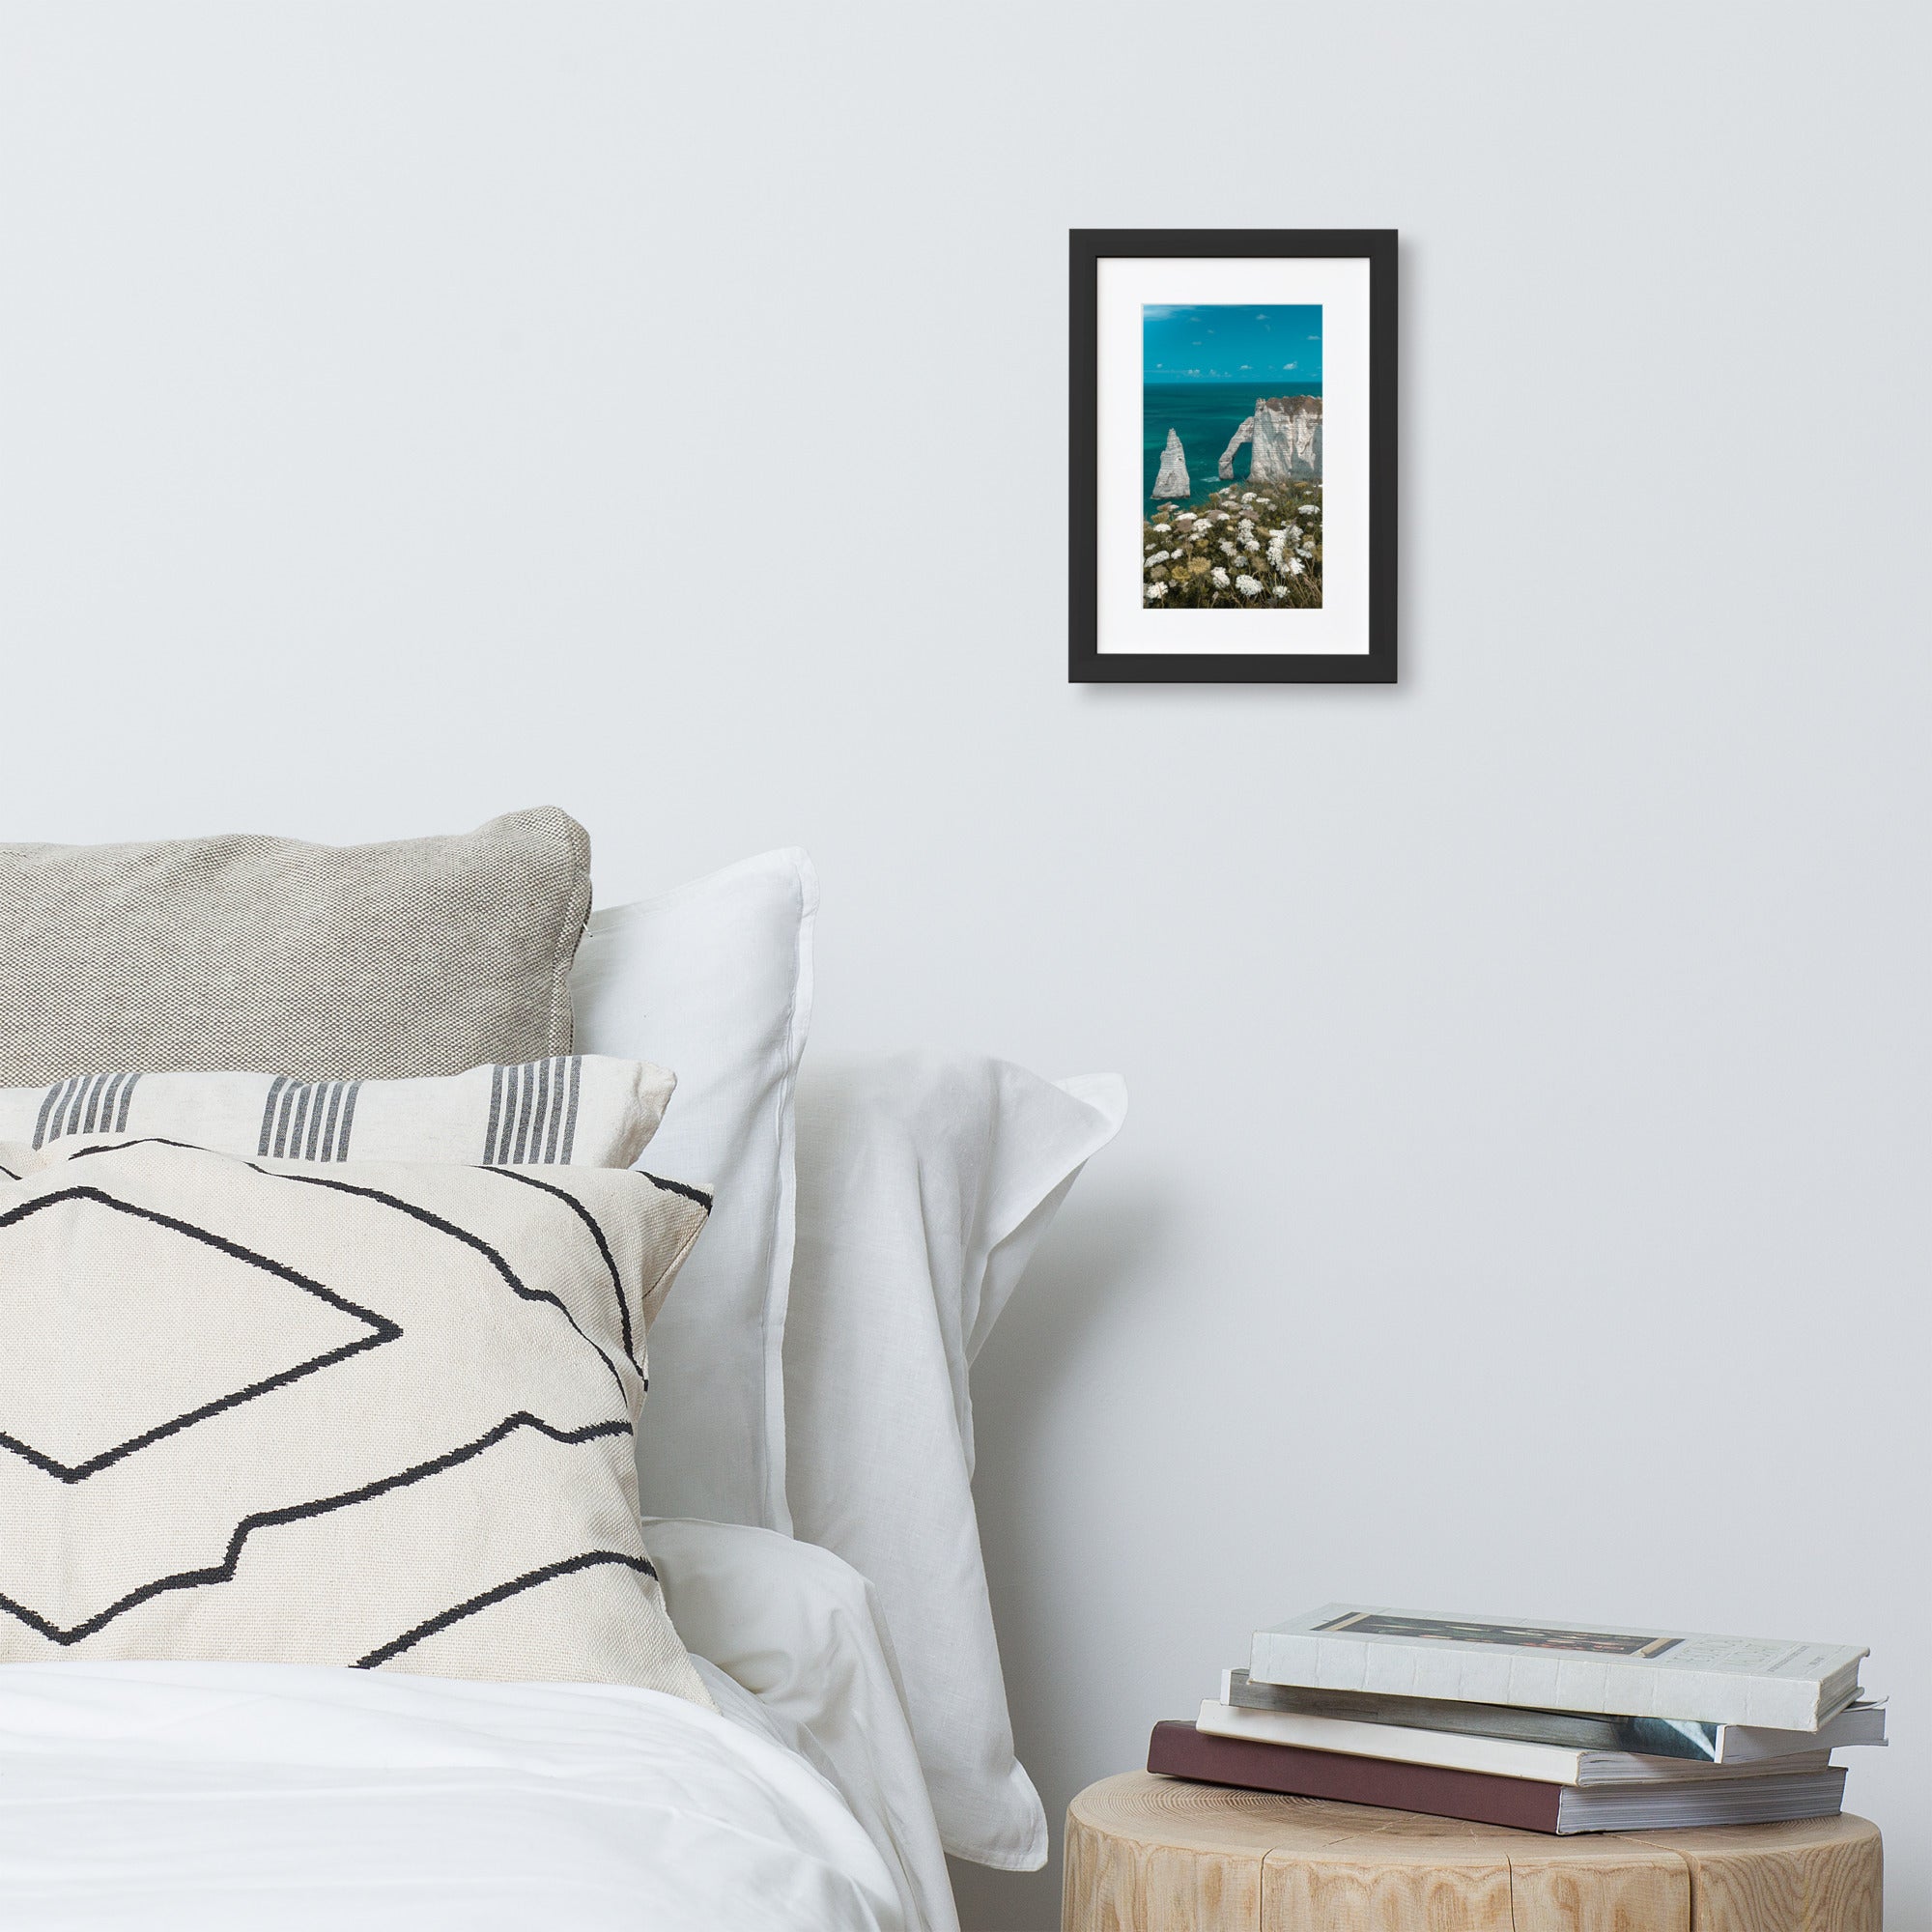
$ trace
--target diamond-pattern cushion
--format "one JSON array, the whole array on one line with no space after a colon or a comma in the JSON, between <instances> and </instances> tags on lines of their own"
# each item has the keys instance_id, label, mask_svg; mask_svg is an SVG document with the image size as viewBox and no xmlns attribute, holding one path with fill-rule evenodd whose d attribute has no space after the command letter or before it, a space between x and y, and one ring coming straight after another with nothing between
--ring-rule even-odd
<instances>
[{"instance_id":1,"label":"diamond-pattern cushion","mask_svg":"<svg viewBox=\"0 0 1932 1932\"><path fill-rule=\"evenodd\" d=\"M0 1663L51 1658L238 1659L396 1668L462 1678L622 1682L709 1701L666 1614L639 1520L633 1439L646 1388L646 1330L709 1209L703 1190L631 1170L256 1161L151 1139L0 1147Z\"/></svg>"}]
</instances>

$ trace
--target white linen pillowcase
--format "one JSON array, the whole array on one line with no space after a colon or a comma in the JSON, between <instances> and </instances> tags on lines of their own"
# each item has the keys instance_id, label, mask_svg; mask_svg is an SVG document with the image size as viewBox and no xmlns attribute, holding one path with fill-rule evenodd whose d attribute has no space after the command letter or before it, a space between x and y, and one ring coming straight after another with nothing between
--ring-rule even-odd
<instances>
[{"instance_id":1,"label":"white linen pillowcase","mask_svg":"<svg viewBox=\"0 0 1932 1932\"><path fill-rule=\"evenodd\" d=\"M83 1073L43 1087L0 1089L0 1140L39 1147L98 1132L172 1139L230 1154L317 1161L400 1160L461 1164L633 1166L653 1137L676 1085L673 1074L649 1063L575 1054L516 1065L484 1065L451 1076L300 1082L264 1072L192 1071Z\"/></svg>"},{"instance_id":2,"label":"white linen pillowcase","mask_svg":"<svg viewBox=\"0 0 1932 1932\"><path fill-rule=\"evenodd\" d=\"M715 1196L712 1218L650 1340L660 1378L645 1413L639 1438L642 1507L648 1514L791 1529L786 1500L783 1338L792 1264L795 1210L794 1089L812 1006L811 940L818 896L815 873L804 851L784 848L755 857L658 896L594 913L579 952L571 982L578 1047L585 1052L640 1058L677 1070L678 1091L649 1149L653 1169L704 1176Z\"/></svg>"},{"instance_id":3,"label":"white linen pillowcase","mask_svg":"<svg viewBox=\"0 0 1932 1932\"><path fill-rule=\"evenodd\" d=\"M1037 1869L1047 1855L1047 1824L1037 1791L1016 1758L971 1488L975 1456L969 1370L1085 1161L1114 1138L1125 1115L1125 1086L1112 1074L1053 1082L983 1055L930 1050L816 1058L799 1085L798 1232L786 1333L788 1477L795 1533L838 1552L874 1585L900 1668L910 1719L948 1851L1001 1869Z\"/></svg>"}]
</instances>

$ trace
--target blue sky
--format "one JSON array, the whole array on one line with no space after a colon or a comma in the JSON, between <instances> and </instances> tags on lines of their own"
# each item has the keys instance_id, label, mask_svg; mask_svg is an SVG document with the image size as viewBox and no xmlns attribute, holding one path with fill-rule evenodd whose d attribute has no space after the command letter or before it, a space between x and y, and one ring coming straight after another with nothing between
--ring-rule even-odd
<instances>
[{"instance_id":1,"label":"blue sky","mask_svg":"<svg viewBox=\"0 0 1932 1932\"><path fill-rule=\"evenodd\" d=\"M1189 306L1144 305L1144 380L1151 383L1279 379L1300 384L1321 380L1321 306L1244 304Z\"/></svg>"}]
</instances>

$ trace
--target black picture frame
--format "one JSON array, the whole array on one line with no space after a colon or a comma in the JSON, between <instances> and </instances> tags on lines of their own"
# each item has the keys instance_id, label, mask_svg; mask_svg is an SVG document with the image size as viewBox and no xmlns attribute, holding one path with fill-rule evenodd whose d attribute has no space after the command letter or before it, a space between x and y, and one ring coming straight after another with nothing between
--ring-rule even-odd
<instances>
[{"instance_id":1,"label":"black picture frame","mask_svg":"<svg viewBox=\"0 0 1932 1932\"><path fill-rule=\"evenodd\" d=\"M1069 237L1069 683L1395 683L1397 679L1397 495L1398 255L1396 230L1144 230L1073 229ZM1098 285L1100 261L1120 257L1366 259L1370 267L1369 331L1370 425L1369 430L1368 640L1365 652L1342 654L1101 652L1098 635Z\"/></svg>"}]
</instances>

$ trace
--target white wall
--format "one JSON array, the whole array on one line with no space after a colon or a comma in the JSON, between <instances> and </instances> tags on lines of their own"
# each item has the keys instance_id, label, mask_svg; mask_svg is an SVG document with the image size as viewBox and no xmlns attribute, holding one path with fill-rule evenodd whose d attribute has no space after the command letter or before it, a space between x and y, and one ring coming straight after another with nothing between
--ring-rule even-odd
<instances>
[{"instance_id":1,"label":"white wall","mask_svg":"<svg viewBox=\"0 0 1932 1932\"><path fill-rule=\"evenodd\" d=\"M982 1366L981 1492L1024 1749L1056 1814L1082 1782L1135 1762L1152 1719L1185 1713L1256 1624L1333 1595L1871 1640L1900 1744L1854 1772L1852 1803L1886 1825L1894 1926L1932 1925L1925 1735L1928 1060L1927 744L1926 14L1902 6L715 6L5 2L0 11L0 584L6 837L91 839L240 827L346 839L464 827L500 809L554 799L592 827L607 902L783 840L812 847L825 875L820 1039L979 1043L1054 1071L1118 1065L1136 1094L1131 1129L1086 1179ZM1069 689L1064 681L1065 231L1071 225L1399 225L1404 238L1403 683L1397 691ZM1050 1924L1055 1880L973 1877L961 1890L971 1927Z\"/></svg>"}]
</instances>

